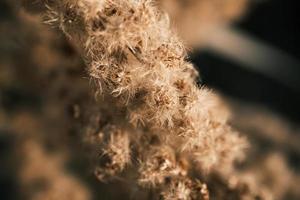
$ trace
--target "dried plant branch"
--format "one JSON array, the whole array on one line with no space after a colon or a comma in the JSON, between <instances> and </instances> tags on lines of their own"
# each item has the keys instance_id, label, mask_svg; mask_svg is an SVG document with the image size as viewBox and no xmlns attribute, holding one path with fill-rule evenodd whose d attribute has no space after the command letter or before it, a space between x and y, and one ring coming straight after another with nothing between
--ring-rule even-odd
<instances>
[{"instance_id":1,"label":"dried plant branch","mask_svg":"<svg viewBox=\"0 0 300 200\"><path fill-rule=\"evenodd\" d=\"M297 150L295 142L288 143L293 137L282 133L291 131L277 127L275 132L269 129L273 125L264 126L260 131L252 129L259 126L252 120L235 119L231 124L241 123L241 127L252 133L257 131L266 134L249 134L250 139L254 140L247 161L233 169L233 162L242 154L243 144L240 137L226 124L228 113L216 95L204 88L198 89L195 82L198 74L186 60L185 49L180 41L169 28L168 17L159 11L161 4L157 1L141 1L87 0L67 1L37 0L33 1L23 0L24 5L35 15L14 9L19 25L17 31L14 22L1 26L10 40L18 38L26 43L29 48L20 49L1 64L0 72L5 72L0 81L10 88L21 81L23 90L35 91L29 94L35 96L42 96L38 113L30 107L21 107L11 112L0 104L0 124L12 134L18 133L20 141L16 148L20 153L20 157L6 156L19 161L22 156L20 167L16 167L20 176L18 182L23 187L19 195L34 199L88 199L92 198L129 199L263 199L298 199L299 175L291 169L291 164L284 159L292 153L285 144L293 144L290 149ZM177 1L159 0L170 6L183 3L176 16L189 11L191 15L198 16L191 8L201 5L217 5L221 17L224 9L220 4L224 5L234 0L203 0ZM85 58L88 73L95 76L91 81L102 85L94 85L98 99L97 103L91 96L88 83L83 77L82 64L78 51ZM41 24L41 18L36 12L49 11L51 16L47 22L64 30L71 42L66 41L59 32ZM87 161L91 161L96 176L87 176L87 172L91 169ZM276 149L285 154L269 154ZM173 13L169 12L171 20L175 19ZM143 41L135 43L135 38L139 38ZM86 149L82 149L82 139L84 142ZM266 150L266 140L268 145L272 149ZM133 118L138 112L141 116ZM77 46L77 51L72 47ZM46 2L47 7L42 6Z\"/></svg>"},{"instance_id":2,"label":"dried plant branch","mask_svg":"<svg viewBox=\"0 0 300 200\"><path fill-rule=\"evenodd\" d=\"M49 22L56 23L61 29L80 49L88 67L88 72L95 85L96 92L103 97L102 108L112 109L120 114L111 118L118 118L120 123L131 128L131 134L135 135L138 129L144 134L155 135L160 139L157 147L150 145L150 149L140 152L141 165L139 171L141 175L140 182L156 186L165 183L167 177L185 177L187 173L182 173L174 156L184 154L198 168L208 172L213 169L221 171L230 171L234 161L243 157L243 150L246 145L245 141L226 124L227 113L215 95L203 87L199 89L195 82L197 73L191 64L186 61L186 51L180 39L170 30L168 18L165 14L159 11L150 0L137 1L133 0L105 0L101 1L91 0L69 0L49 3ZM123 144L128 139L122 138L121 149L116 139L113 132L107 134L111 140L103 151L105 155L109 156L109 163L97 170L99 178L106 174L114 175L116 170L121 172L128 161L129 150L119 151L124 148L128 148L129 143ZM141 140L137 140L137 146L145 144ZM104 169L111 166L111 170Z\"/></svg>"}]
</instances>

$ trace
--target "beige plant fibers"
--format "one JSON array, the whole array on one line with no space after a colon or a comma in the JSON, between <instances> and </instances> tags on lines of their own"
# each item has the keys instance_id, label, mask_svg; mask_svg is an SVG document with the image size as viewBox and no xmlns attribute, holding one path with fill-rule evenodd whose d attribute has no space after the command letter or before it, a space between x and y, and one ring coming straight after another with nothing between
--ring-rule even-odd
<instances>
[{"instance_id":1,"label":"beige plant fibers","mask_svg":"<svg viewBox=\"0 0 300 200\"><path fill-rule=\"evenodd\" d=\"M242 163L235 162L244 157L244 152L247 142L227 125L228 111L218 96L202 86L196 85L197 71L188 63L185 47L169 26L173 26L176 20L164 5L173 6L172 1L124 0L69 0L55 1L51 0L29 1L25 0L21 2L32 15L22 10L14 10L18 26L13 23L0 24L8 37L17 29L16 38L21 38L27 48L20 49L6 60L1 60L1 73L5 72L6 76L0 76L1 85L12 89L18 82L22 83L21 89L41 98L34 107L19 108L10 112L0 105L0 126L17 133L19 155L16 159L22 161L17 174L20 176L19 184L23 186L20 192L22 199L201 199L234 200L265 199L298 199L297 186L300 179L298 174L292 170L286 158L288 153L287 148L280 140L270 134L268 136L276 151L266 152L261 137L248 136L253 144L248 149L247 160ZM239 7L230 0L216 1L174 1L174 5L182 4L187 6L175 10L180 12L193 7L214 5L213 10L219 9L220 16L224 14L225 4ZM42 25L42 21L60 27L68 38L67 41L58 30ZM230 122L240 129L251 125L251 123L242 124L238 119ZM85 60L87 76L82 69L83 65L80 56ZM40 12L47 12L47 19L41 20ZM93 99L94 94L90 88L91 84L96 92L97 101ZM159 10L167 10L170 18L165 13ZM17 5L9 1L13 9ZM236 126L239 122L242 127Z\"/></svg>"},{"instance_id":2,"label":"beige plant fibers","mask_svg":"<svg viewBox=\"0 0 300 200\"><path fill-rule=\"evenodd\" d=\"M238 21L247 12L249 5L254 0L153 0L154 4L157 5L160 10L167 12L170 18L172 28L176 30L185 43L193 47L203 47L206 43L212 33L219 30L217 29L221 27L232 24L234 22ZM22 0L24 6L28 9L34 12L40 11L41 9L44 10L42 0L32 2L31 0Z\"/></svg>"},{"instance_id":3,"label":"beige plant fibers","mask_svg":"<svg viewBox=\"0 0 300 200\"><path fill-rule=\"evenodd\" d=\"M198 88L195 81L197 74L192 65L186 61L186 52L182 43L179 39L169 28L169 21L165 14L158 11L153 2L148 0L137 1L133 0L126 1L120 0L108 1L81 0L83 1L66 1L49 3L49 16L48 23L57 24L63 31L80 49L88 66L88 71L91 79L95 84L96 90L103 102L110 101L102 104L106 107L114 109L115 121L118 117L119 128L107 122L100 129L98 137L108 137L101 153L107 162L101 164L102 168L98 168L96 174L101 178L121 172L129 161L130 152L128 138L136 137L137 146L142 145L145 140L143 135L147 135L152 140L157 140L156 144L151 144L141 152L137 151L139 162L138 171L140 175L139 182L143 185L159 187L164 184L179 184L180 177L188 177L190 168L194 168L208 174L212 169L223 173L230 172L234 161L242 158L246 142L226 124L227 114L216 96L204 87ZM185 199L192 198L192 185L186 193ZM191 166L181 166L181 157L184 157ZM182 183L182 187L190 184ZM128 127L128 132L122 126ZM100 107L102 103L100 99Z\"/></svg>"}]
</instances>

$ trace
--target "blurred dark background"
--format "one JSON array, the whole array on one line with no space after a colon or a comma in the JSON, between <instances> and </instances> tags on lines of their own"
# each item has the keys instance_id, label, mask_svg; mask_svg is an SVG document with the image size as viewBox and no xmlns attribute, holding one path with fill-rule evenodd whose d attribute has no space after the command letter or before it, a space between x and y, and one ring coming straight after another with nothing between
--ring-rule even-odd
<instances>
[{"instance_id":1,"label":"blurred dark background","mask_svg":"<svg viewBox=\"0 0 300 200\"><path fill-rule=\"evenodd\" d=\"M296 85L292 88L288 87L276 80L250 69L244 67L235 62L213 53L201 50L195 52L192 56L192 61L200 68L202 80L205 84L218 89L221 93L241 99L244 101L262 104L289 119L297 123L300 121L300 85ZM269 0L254 4L242 21L235 25L237 28L274 47L285 52L296 59L300 61L300 23L299 10L297 6L297 1L293 0ZM300 81L300 65L295 75ZM289 70L288 65L286 70Z\"/></svg>"}]
</instances>

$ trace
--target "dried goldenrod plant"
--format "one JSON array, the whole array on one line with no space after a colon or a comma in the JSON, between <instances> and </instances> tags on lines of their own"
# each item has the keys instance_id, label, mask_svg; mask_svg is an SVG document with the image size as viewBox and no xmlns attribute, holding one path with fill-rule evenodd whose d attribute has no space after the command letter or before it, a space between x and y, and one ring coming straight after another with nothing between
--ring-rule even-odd
<instances>
[{"instance_id":1,"label":"dried goldenrod plant","mask_svg":"<svg viewBox=\"0 0 300 200\"><path fill-rule=\"evenodd\" d=\"M20 183L23 187L20 194L31 199L153 199L246 199L298 199L297 186L300 179L296 172L292 172L289 164L284 157L289 153L285 145L290 139L272 135L266 130L269 141L280 153L265 152L264 143L260 136L265 134L257 133L260 137L249 135L252 144L246 161L234 168L235 161L243 157L246 142L227 125L228 112L219 97L207 89L196 84L198 74L188 62L185 47L173 31L174 27L180 31L188 21L179 21L186 14L204 18L191 8L210 8L205 12L212 26L216 25L212 15L216 10L222 16L227 5L238 8L238 1L224 0L175 1L161 0L157 1L135 0L67 0L59 1L47 0L33 1L23 0L23 5L34 15L15 10L18 21L18 36L30 47L19 51L16 55L11 55L13 62L1 63L1 70L10 76L0 75L0 81L8 87L21 80L22 88L42 97L38 111L20 108L8 114L5 108L0 107L0 125L4 124L20 135L18 148L22 162L19 169ZM61 28L69 40L65 40L60 31L41 25L41 16L36 14L47 10L50 15L46 21ZM86 62L86 71L96 92L97 102L91 97L88 82L84 77L80 55ZM236 119L230 124L240 123L240 129L253 132L253 128L246 128L255 120L239 117L245 124ZM5 26L9 36L17 26L12 23L13 27ZM93 175L89 176L90 165L85 167L87 159L91 161ZM183 32L178 32L184 41L188 41ZM222 23L226 21L226 17L218 17ZM171 6L179 7L173 13ZM171 18L166 15L161 10L167 11ZM201 25L203 32L207 26ZM296 145L289 145L296 149Z\"/></svg>"},{"instance_id":2,"label":"dried goldenrod plant","mask_svg":"<svg viewBox=\"0 0 300 200\"><path fill-rule=\"evenodd\" d=\"M138 176L139 185L163 189L161 194L168 199L172 199L173 194L166 194L163 188L167 185L166 190L184 190L184 199L193 199L197 190L202 198L208 198L207 192L200 193L205 190L206 186L202 184L197 184L197 180L189 180L190 174L193 170L200 174L208 173L213 170L223 173L231 173L233 162L243 157L243 151L247 142L227 125L227 112L216 96L206 88L197 86L196 81L197 73L191 64L186 61L186 52L182 43L175 33L170 30L168 17L155 6L153 1L145 0L138 1L110 0L97 1L92 0L49 2L48 23L55 24L75 43L85 59L91 79L95 84L95 89L99 99L99 106L106 110L107 120L99 126L96 137L102 147L100 151L100 160L102 157L105 163L100 163L96 171L98 178L103 181L109 175L113 176L121 173L130 162L130 156L134 155L137 160Z\"/></svg>"}]
</instances>

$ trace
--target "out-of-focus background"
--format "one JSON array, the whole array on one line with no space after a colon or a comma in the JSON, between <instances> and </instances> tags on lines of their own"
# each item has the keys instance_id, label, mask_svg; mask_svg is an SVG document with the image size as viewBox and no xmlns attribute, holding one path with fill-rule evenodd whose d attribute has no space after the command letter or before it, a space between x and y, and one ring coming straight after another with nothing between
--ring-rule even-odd
<instances>
[{"instance_id":1,"label":"out-of-focus background","mask_svg":"<svg viewBox=\"0 0 300 200\"><path fill-rule=\"evenodd\" d=\"M192 59L200 69L204 83L212 87L216 88L230 96L240 99L244 101L263 105L285 117L297 123L300 119L300 108L299 104L300 100L300 37L300 21L296 2L292 0L269 0L267 1L258 1L250 6L246 15L234 25L234 29L246 39L250 39L247 44L254 45L254 50L248 49L246 51L247 45L241 44L231 45L229 50L235 51L235 56L232 56L234 52L227 54L226 53L212 50L199 50L193 54ZM250 58L244 58L244 52L251 54L253 61L249 61ZM233 41L242 41L238 36L233 35ZM236 57L242 56L242 61ZM265 52L266 48L268 52Z\"/></svg>"},{"instance_id":2,"label":"out-of-focus background","mask_svg":"<svg viewBox=\"0 0 300 200\"><path fill-rule=\"evenodd\" d=\"M247 162L242 167L257 175L258 179L270 190L275 192L276 199L297 199L300 195L297 189L300 182L300 105L300 20L295 0L224 0L228 5L218 2L212 5L211 1L204 0L196 7L191 0L174 5L175 0L159 0L170 14L175 29L181 29L183 37L196 39L186 42L190 47L189 60L195 64L200 71L201 79L199 83L211 88L220 94L232 112L231 125L249 138L252 148L249 153ZM81 136L86 122L82 116L84 108L93 102L92 93L82 59L78 55L75 49L59 31L43 24L43 17L38 16L42 9L37 1L20 1L0 0L0 199L89 199L99 197L103 199L124 199L126 194L120 192L116 193L113 184L100 184L89 170L88 159L83 152L84 147L81 142ZM189 22L194 29L195 33L184 28ZM195 20L188 22L188 17ZM20 11L20 7L26 7Z\"/></svg>"}]
</instances>

